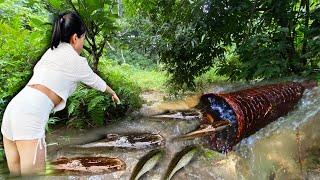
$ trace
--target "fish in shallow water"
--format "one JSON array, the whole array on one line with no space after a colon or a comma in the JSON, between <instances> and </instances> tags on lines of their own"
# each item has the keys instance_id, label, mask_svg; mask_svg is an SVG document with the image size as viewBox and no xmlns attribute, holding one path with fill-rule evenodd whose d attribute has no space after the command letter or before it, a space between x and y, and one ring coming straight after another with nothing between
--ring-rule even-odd
<instances>
[{"instance_id":1,"label":"fish in shallow water","mask_svg":"<svg viewBox=\"0 0 320 180\"><path fill-rule=\"evenodd\" d=\"M112 172L125 170L126 166L125 162L122 160L118 158L110 157L73 157L69 158L65 157L62 157L52 162L50 162L50 166L51 166L55 169L53 170L52 175L58 174L65 173L69 175L82 175L103 174L110 173Z\"/></svg>"},{"instance_id":2,"label":"fish in shallow water","mask_svg":"<svg viewBox=\"0 0 320 180\"><path fill-rule=\"evenodd\" d=\"M164 114L163 114L151 116L153 118L158 118L162 119L165 118L172 119L189 120L196 120L200 119L200 113L194 112L193 114L192 112L187 114L188 113L180 112L176 112L178 113Z\"/></svg>"},{"instance_id":3,"label":"fish in shallow water","mask_svg":"<svg viewBox=\"0 0 320 180\"><path fill-rule=\"evenodd\" d=\"M164 145L164 139L160 134L152 133L132 133L130 134L107 134L105 139L90 143L81 145L77 145L74 147L83 148L113 148L124 148L137 149L141 149L160 146Z\"/></svg>"},{"instance_id":4,"label":"fish in shallow water","mask_svg":"<svg viewBox=\"0 0 320 180\"><path fill-rule=\"evenodd\" d=\"M164 177L164 180L170 180L176 172L188 164L189 164L192 159L199 150L199 147L197 146L188 146L181 151L177 153L171 161L167 170Z\"/></svg>"},{"instance_id":5,"label":"fish in shallow water","mask_svg":"<svg viewBox=\"0 0 320 180\"><path fill-rule=\"evenodd\" d=\"M163 156L165 152L161 149L157 149L151 151L147 154L141 158L135 167L131 175L130 180L137 180L143 175L152 169L156 166Z\"/></svg>"},{"instance_id":6,"label":"fish in shallow water","mask_svg":"<svg viewBox=\"0 0 320 180\"><path fill-rule=\"evenodd\" d=\"M179 136L174 138L175 139L193 139L193 138L205 136L211 133L217 132L221 131L230 126L230 123L227 121L220 121L218 122L217 122L213 125L207 125L205 124L203 125L198 129L189 133L182 135Z\"/></svg>"}]
</instances>

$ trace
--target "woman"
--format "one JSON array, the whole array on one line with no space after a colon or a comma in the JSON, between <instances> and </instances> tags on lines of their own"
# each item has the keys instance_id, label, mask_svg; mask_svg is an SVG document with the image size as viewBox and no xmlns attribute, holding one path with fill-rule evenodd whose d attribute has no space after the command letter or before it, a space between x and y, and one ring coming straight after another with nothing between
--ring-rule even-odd
<instances>
[{"instance_id":1,"label":"woman","mask_svg":"<svg viewBox=\"0 0 320 180\"><path fill-rule=\"evenodd\" d=\"M86 28L80 17L75 12L60 14L54 23L51 47L44 54L34 68L34 72L32 77L25 87L11 100L6 109L3 118L1 130L3 137L3 142L9 170L12 175L27 175L44 170L45 164L46 147L44 139L45 135L45 127L51 111L58 111L64 109L67 99L75 90L78 83L81 82L101 91L110 93L114 102L121 103L115 92L96 74L92 70L89 66L86 58L80 56L84 44Z\"/></svg>"}]
</instances>

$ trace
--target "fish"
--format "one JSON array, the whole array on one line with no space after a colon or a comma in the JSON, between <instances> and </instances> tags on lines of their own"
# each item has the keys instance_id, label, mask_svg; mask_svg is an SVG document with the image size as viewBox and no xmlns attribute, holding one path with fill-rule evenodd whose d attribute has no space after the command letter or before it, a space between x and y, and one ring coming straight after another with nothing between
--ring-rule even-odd
<instances>
[{"instance_id":1,"label":"fish","mask_svg":"<svg viewBox=\"0 0 320 180\"><path fill-rule=\"evenodd\" d=\"M121 159L114 157L105 157L101 156L95 157L86 156L84 157L73 157L69 158L65 157L61 157L54 161L50 162L50 165L53 169L52 174L58 174L65 173L69 175L82 175L103 174L112 172L125 170L126 166L126 163Z\"/></svg>"},{"instance_id":2,"label":"fish","mask_svg":"<svg viewBox=\"0 0 320 180\"><path fill-rule=\"evenodd\" d=\"M188 146L182 150L175 155L173 159L172 159L166 172L163 179L165 180L169 180L173 177L175 173L188 164L189 164L192 159L199 150L199 147L197 146Z\"/></svg>"},{"instance_id":3,"label":"fish","mask_svg":"<svg viewBox=\"0 0 320 180\"><path fill-rule=\"evenodd\" d=\"M82 148L120 148L139 149L150 148L152 147L163 146L165 142L164 143L164 139L160 134L154 133L133 133L129 134L107 134L105 138L101 140L95 142L87 143L89 144L76 145L73 147Z\"/></svg>"},{"instance_id":4,"label":"fish","mask_svg":"<svg viewBox=\"0 0 320 180\"><path fill-rule=\"evenodd\" d=\"M165 118L174 119L189 120L196 120L200 119L200 115L198 114L187 114L179 112L178 112L174 114L164 114L152 116L150 117L157 118Z\"/></svg>"},{"instance_id":5,"label":"fish","mask_svg":"<svg viewBox=\"0 0 320 180\"><path fill-rule=\"evenodd\" d=\"M190 139L198 137L207 136L205 135L210 135L215 132L218 132L225 129L226 128L230 126L230 123L227 121L219 121L214 124L212 124L208 125L204 124L198 129L189 133L175 137L174 139Z\"/></svg>"},{"instance_id":6,"label":"fish","mask_svg":"<svg viewBox=\"0 0 320 180\"><path fill-rule=\"evenodd\" d=\"M149 117L157 115L160 115L168 112L177 111L189 111L194 109L198 104L202 95L203 94L196 94L191 96L190 96L183 100L168 102L158 103L151 106L148 106L141 108L140 113L141 111L142 116Z\"/></svg>"},{"instance_id":7,"label":"fish","mask_svg":"<svg viewBox=\"0 0 320 180\"><path fill-rule=\"evenodd\" d=\"M147 154L141 158L135 167L131 175L130 180L137 180L143 175L152 169L156 166L163 156L165 152L163 149L157 149L151 151Z\"/></svg>"}]
</instances>

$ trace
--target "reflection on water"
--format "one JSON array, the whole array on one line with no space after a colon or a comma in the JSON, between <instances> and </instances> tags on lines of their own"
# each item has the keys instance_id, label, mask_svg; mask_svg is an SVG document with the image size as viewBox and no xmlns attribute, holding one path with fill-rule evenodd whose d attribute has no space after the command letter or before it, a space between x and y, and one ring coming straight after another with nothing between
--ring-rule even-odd
<instances>
[{"instance_id":1,"label":"reflection on water","mask_svg":"<svg viewBox=\"0 0 320 180\"><path fill-rule=\"evenodd\" d=\"M131 132L138 133L151 133L160 134L165 140L164 148L166 152L164 156L157 166L143 176L142 179L161 179L167 169L170 162L175 154L187 146L196 144L201 146L200 155L193 159L190 163L175 174L172 179L299 179L303 178L308 179L320 179L320 150L319 146L320 138L320 99L318 98L320 94L320 88L315 89L306 91L302 99L296 108L286 116L280 118L259 131L238 143L234 151L227 154L223 154L212 151L208 149L209 146L206 138L201 138L190 140L173 140L174 137L191 131L197 128L200 123L196 120L164 119L143 117L133 121L125 121L102 128L89 131L71 131L59 130L47 135L48 151L48 161L53 161L61 157L97 156L116 157L123 160L126 164L126 170L100 175L94 175L81 177L73 176L68 176L65 174L53 175L53 171L52 166L48 165L46 172L46 177L52 179L58 179L62 178L69 179L85 179L89 178L94 179L129 179L132 171L140 159L157 146L143 149L111 148L94 147L92 148L73 148L63 145L68 144L83 144L101 140L101 135L112 134L127 134ZM189 104L182 101L177 104L172 103L169 107L173 107L177 110L179 105L183 105L186 109ZM0 166L1 173L8 172L4 164ZM225 87L216 87L215 91L220 91ZM232 86L228 85L224 89L232 89ZM190 106L195 103L189 103Z\"/></svg>"}]
</instances>

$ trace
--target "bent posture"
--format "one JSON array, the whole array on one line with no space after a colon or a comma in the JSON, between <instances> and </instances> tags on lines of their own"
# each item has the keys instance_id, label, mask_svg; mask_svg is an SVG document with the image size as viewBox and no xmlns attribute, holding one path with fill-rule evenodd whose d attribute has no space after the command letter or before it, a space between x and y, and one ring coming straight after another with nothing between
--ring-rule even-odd
<instances>
[{"instance_id":1,"label":"bent posture","mask_svg":"<svg viewBox=\"0 0 320 180\"><path fill-rule=\"evenodd\" d=\"M9 170L12 175L26 175L35 173L44 170L45 164L46 147L45 140L45 127L51 111L58 111L64 109L66 105L67 98L75 91L77 84L81 82L98 90L110 93L114 102L119 103L120 101L115 92L96 74L92 70L89 66L86 58L80 56L84 42L86 30L85 26L80 17L75 12L61 14L57 17L54 24L51 46L43 55L34 68L33 76L24 88L11 100L6 109L3 118L1 129L3 136L3 142Z\"/></svg>"}]
</instances>

